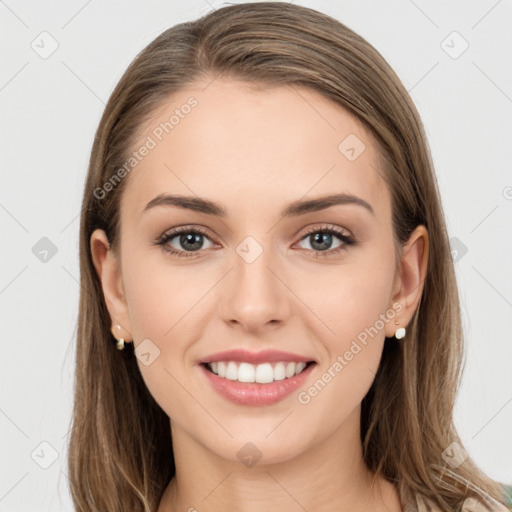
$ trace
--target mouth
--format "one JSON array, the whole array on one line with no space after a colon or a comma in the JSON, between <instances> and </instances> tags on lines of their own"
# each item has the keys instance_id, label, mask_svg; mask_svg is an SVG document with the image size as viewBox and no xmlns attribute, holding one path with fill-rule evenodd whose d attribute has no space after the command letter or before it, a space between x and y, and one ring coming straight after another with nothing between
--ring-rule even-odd
<instances>
[{"instance_id":1,"label":"mouth","mask_svg":"<svg viewBox=\"0 0 512 512\"><path fill-rule=\"evenodd\" d=\"M315 361L289 361L265 362L258 364L254 364L243 361L224 360L220 361L204 362L200 364L211 373L221 378L242 383L246 383L269 384L273 382L288 380L303 372L312 365L316 364Z\"/></svg>"},{"instance_id":2,"label":"mouth","mask_svg":"<svg viewBox=\"0 0 512 512\"><path fill-rule=\"evenodd\" d=\"M198 362L198 367L207 384L222 397L238 405L255 406L268 406L281 401L305 384L309 379L318 363L310 357L295 353L287 352L268 348L258 351L237 348L208 355Z\"/></svg>"},{"instance_id":3,"label":"mouth","mask_svg":"<svg viewBox=\"0 0 512 512\"><path fill-rule=\"evenodd\" d=\"M253 357L253 362L236 359L221 358L217 355L215 361L202 361L198 366L207 384L222 397L233 403L250 407L261 406L270 406L283 400L303 386L311 378L317 364L315 361L276 360L272 361L262 360L260 356Z\"/></svg>"}]
</instances>

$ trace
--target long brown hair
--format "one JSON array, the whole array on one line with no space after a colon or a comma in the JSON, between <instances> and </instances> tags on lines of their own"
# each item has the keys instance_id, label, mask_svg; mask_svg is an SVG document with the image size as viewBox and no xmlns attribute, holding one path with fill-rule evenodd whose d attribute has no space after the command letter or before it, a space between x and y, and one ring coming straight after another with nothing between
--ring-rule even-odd
<instances>
[{"instance_id":1,"label":"long brown hair","mask_svg":"<svg viewBox=\"0 0 512 512\"><path fill-rule=\"evenodd\" d=\"M169 419L150 394L138 369L132 343L122 352L116 350L110 328L112 324L90 253L90 236L97 227L105 230L114 251L118 246L120 200L128 175L105 192L104 184L113 178L127 160L142 126L170 95L199 80L210 81L222 75L265 87L286 84L310 87L350 112L370 130L378 147L383 173L391 192L395 244L404 244L415 227L423 223L429 234L429 258L423 293L403 343L386 343L376 379L362 403L361 431L364 459L371 471L379 472L396 485L404 501L420 493L445 512L457 510L465 498L480 490L502 503L503 486L482 473L469 456L456 470L445 463L442 453L453 443L463 446L453 423L453 408L463 365L463 336L455 275L440 197L425 133L417 110L397 75L373 46L342 23L313 9L280 2L259 2L223 7L193 22L182 23L163 32L136 56L111 94L98 127L92 149L81 211L80 238L80 297L77 335L74 407L69 448L69 474L72 497L77 511L146 512L155 511L164 490L175 473Z\"/></svg>"}]
</instances>

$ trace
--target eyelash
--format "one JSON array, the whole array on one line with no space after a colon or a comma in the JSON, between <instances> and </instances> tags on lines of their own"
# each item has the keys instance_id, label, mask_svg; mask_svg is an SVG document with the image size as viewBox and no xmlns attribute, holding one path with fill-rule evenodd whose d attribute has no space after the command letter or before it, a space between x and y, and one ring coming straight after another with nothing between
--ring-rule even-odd
<instances>
[{"instance_id":1,"label":"eyelash","mask_svg":"<svg viewBox=\"0 0 512 512\"><path fill-rule=\"evenodd\" d=\"M198 227L193 227L195 228L184 226L164 234L156 240L155 245L161 245L163 250L174 256L181 257L194 257L198 251L185 251L177 250L168 246L167 243L178 235L183 234L200 234L208 238L210 238L205 231ZM316 258L321 257L328 257L339 253L339 252L347 250L347 246L353 246L357 244L357 241L353 238L343 233L340 229L332 227L324 227L320 228L314 228L308 231L301 237L300 241L315 233L324 233L336 235L344 243L337 248L324 251L312 251L317 254Z\"/></svg>"}]
</instances>

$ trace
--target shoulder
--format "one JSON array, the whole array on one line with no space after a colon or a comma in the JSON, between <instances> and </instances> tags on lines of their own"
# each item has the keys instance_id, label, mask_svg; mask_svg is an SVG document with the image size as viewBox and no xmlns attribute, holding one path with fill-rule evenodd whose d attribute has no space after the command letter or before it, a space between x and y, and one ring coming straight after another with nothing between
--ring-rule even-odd
<instances>
[{"instance_id":1,"label":"shoulder","mask_svg":"<svg viewBox=\"0 0 512 512\"><path fill-rule=\"evenodd\" d=\"M506 485L505 487L504 485L504 490L505 500L507 504L507 508L508 506L512 511L512 485Z\"/></svg>"},{"instance_id":2,"label":"shoulder","mask_svg":"<svg viewBox=\"0 0 512 512\"><path fill-rule=\"evenodd\" d=\"M504 500L506 506L497 502L487 504L482 500L478 500L472 497L465 499L460 509L460 512L472 512L481 510L487 512L508 512L512 511L512 486L507 485L503 487L504 493ZM430 501L418 493L415 497L416 502L412 507L406 508L406 512L412 511L417 512L441 512Z\"/></svg>"},{"instance_id":3,"label":"shoulder","mask_svg":"<svg viewBox=\"0 0 512 512\"><path fill-rule=\"evenodd\" d=\"M479 510L493 512L510 512L511 508L509 508L509 502L506 506L500 503L494 503L487 505L482 500L478 500L474 498L467 498L463 503L461 508L461 512L470 512Z\"/></svg>"}]
</instances>

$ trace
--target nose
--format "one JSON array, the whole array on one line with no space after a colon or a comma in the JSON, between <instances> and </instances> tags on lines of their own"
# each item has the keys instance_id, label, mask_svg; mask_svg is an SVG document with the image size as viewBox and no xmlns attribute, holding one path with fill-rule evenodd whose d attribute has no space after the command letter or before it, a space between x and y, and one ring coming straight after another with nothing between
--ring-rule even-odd
<instances>
[{"instance_id":1,"label":"nose","mask_svg":"<svg viewBox=\"0 0 512 512\"><path fill-rule=\"evenodd\" d=\"M270 256L270 250L265 249L258 258L250 263L235 253L234 258L234 269L226 276L221 301L221 314L224 321L232 327L236 327L254 334L263 334L280 326L287 320L290 314L290 293L278 271L277 272Z\"/></svg>"}]
</instances>

